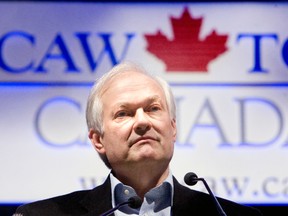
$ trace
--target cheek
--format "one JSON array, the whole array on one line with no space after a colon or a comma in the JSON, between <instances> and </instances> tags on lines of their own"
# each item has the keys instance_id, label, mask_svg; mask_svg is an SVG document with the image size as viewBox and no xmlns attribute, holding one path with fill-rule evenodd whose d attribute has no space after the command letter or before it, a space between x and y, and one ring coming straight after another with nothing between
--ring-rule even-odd
<instances>
[{"instance_id":1,"label":"cheek","mask_svg":"<svg viewBox=\"0 0 288 216\"><path fill-rule=\"evenodd\" d=\"M165 132L164 130L165 144L166 142L169 146L169 148L174 149L174 144L176 141L176 137L177 133L175 125L172 124L172 126L170 125L162 128L166 128Z\"/></svg>"},{"instance_id":2,"label":"cheek","mask_svg":"<svg viewBox=\"0 0 288 216\"><path fill-rule=\"evenodd\" d=\"M115 145L115 143L118 143L118 145L126 141L129 135L129 129L126 125L112 124L105 128L104 129L104 134L106 143L110 144L111 145Z\"/></svg>"}]
</instances>

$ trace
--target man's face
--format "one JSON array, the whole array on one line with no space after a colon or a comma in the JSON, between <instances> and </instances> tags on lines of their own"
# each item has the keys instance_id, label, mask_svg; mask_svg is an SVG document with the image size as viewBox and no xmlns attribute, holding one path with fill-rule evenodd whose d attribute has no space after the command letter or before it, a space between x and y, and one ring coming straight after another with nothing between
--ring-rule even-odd
<instances>
[{"instance_id":1,"label":"man's face","mask_svg":"<svg viewBox=\"0 0 288 216\"><path fill-rule=\"evenodd\" d=\"M109 85L102 95L103 109L103 125L104 133L99 138L100 148L95 147L100 154L106 154L111 165L114 170L118 167L136 164L147 165L155 163L159 164L168 165L173 155L174 143L176 139L176 121L171 119L163 91L159 84L150 78L142 74L133 72L127 72L110 80Z\"/></svg>"}]
</instances>

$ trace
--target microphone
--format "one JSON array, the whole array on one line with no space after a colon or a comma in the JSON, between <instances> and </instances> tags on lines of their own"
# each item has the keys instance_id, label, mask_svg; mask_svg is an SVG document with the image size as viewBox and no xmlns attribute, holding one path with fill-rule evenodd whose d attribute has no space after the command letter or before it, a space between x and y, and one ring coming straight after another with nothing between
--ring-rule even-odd
<instances>
[{"instance_id":1,"label":"microphone","mask_svg":"<svg viewBox=\"0 0 288 216\"><path fill-rule=\"evenodd\" d=\"M134 209L139 208L141 206L142 202L141 198L137 196L132 196L134 197L130 197L127 201L120 203L113 208L102 214L99 216L107 216L111 214L115 211L119 209L120 207L124 205L128 205L130 207Z\"/></svg>"},{"instance_id":2,"label":"microphone","mask_svg":"<svg viewBox=\"0 0 288 216\"><path fill-rule=\"evenodd\" d=\"M211 190L204 178L198 178L198 177L195 173L191 172L189 172L184 176L184 180L186 184L191 186L195 185L198 181L202 181L203 182L206 189L208 191L214 202L218 211L219 215L223 216L227 216L217 199Z\"/></svg>"}]
</instances>

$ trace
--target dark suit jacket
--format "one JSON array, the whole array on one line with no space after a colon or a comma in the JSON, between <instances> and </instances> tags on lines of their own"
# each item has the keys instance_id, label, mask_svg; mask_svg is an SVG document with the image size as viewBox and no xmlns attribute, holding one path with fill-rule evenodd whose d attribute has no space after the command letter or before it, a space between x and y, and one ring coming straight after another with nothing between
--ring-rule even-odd
<instances>
[{"instance_id":1,"label":"dark suit jacket","mask_svg":"<svg viewBox=\"0 0 288 216\"><path fill-rule=\"evenodd\" d=\"M79 191L64 195L20 206L17 210L15 215L32 216L98 216L112 208L111 199L111 188L109 176L103 184L91 190ZM211 197L208 194L193 190L180 184L175 178L173 178L174 184L174 193L172 211L172 216L217 216L219 215ZM259 216L261 215L256 209L245 206L226 200L219 198L218 200L228 216Z\"/></svg>"}]
</instances>

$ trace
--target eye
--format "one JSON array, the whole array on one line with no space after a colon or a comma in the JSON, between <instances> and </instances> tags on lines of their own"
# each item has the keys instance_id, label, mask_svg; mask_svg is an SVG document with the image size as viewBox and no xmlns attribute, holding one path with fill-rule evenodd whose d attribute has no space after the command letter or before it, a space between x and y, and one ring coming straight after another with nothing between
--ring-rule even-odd
<instances>
[{"instance_id":1,"label":"eye","mask_svg":"<svg viewBox=\"0 0 288 216\"><path fill-rule=\"evenodd\" d=\"M119 111L115 114L115 118L122 118L130 115L130 113L128 111L122 110L120 111Z\"/></svg>"},{"instance_id":2,"label":"eye","mask_svg":"<svg viewBox=\"0 0 288 216\"><path fill-rule=\"evenodd\" d=\"M161 108L159 105L153 105L149 107L148 111L151 112L156 112L162 109Z\"/></svg>"}]
</instances>

